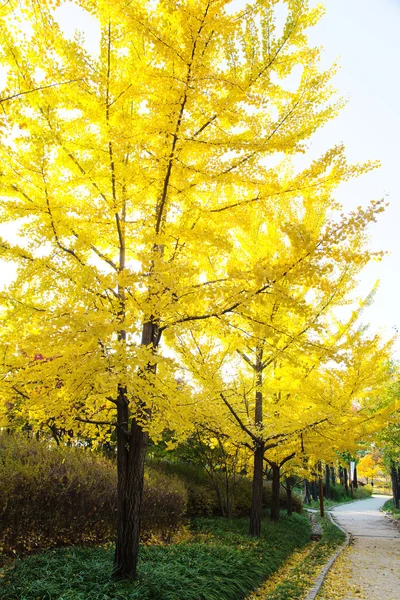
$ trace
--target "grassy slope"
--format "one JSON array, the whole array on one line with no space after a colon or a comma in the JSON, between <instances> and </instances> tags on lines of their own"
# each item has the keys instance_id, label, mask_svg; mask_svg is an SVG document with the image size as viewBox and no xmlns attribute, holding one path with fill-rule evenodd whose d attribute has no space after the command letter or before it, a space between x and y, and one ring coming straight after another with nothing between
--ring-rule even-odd
<instances>
[{"instance_id":1,"label":"grassy slope","mask_svg":"<svg viewBox=\"0 0 400 600\"><path fill-rule=\"evenodd\" d=\"M383 511L387 512L391 512L393 517L400 519L400 509L398 509L394 508L394 503L393 499L386 501L382 508Z\"/></svg>"},{"instance_id":2,"label":"grassy slope","mask_svg":"<svg viewBox=\"0 0 400 600\"><path fill-rule=\"evenodd\" d=\"M101 548L89 549L73 548L56 550L30 557L23 561L16 561L15 566L4 573L0 585L0 599L5 600L99 600L204 600L239 600L246 597L251 590L259 586L264 579L278 569L294 549L301 547L309 541L310 527L306 517L295 515L291 518L284 517L276 524L266 521L263 525L263 535L261 539L249 538L247 534L248 524L247 519L226 520L222 519L198 519L194 524L194 535L189 542L167 546L144 546L141 551L138 582L113 582L110 578L113 555L112 549Z\"/></svg>"}]
</instances>

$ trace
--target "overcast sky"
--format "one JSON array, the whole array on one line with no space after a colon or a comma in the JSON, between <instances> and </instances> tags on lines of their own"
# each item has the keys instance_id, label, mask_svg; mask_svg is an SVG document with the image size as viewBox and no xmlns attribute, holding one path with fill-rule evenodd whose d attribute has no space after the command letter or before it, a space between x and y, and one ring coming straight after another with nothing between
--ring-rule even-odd
<instances>
[{"instance_id":1,"label":"overcast sky","mask_svg":"<svg viewBox=\"0 0 400 600\"><path fill-rule=\"evenodd\" d=\"M340 116L317 134L311 148L311 155L319 154L340 141L345 143L349 160L360 162L371 159L379 159L382 164L381 168L339 188L338 195L346 210L375 199L386 197L390 203L386 213L370 229L372 249L386 249L390 254L380 263L375 263L366 269L360 279L360 290L364 295L369 292L378 278L381 282L373 304L365 311L363 321L370 322L373 329L385 328L389 336L400 323L400 291L399 276L400 252L400 158L398 149L400 141L400 0L325 0L326 14L317 26L309 31L310 43L324 47L324 65L328 66L338 58L341 68L333 83L349 101ZM77 27L90 31L87 42L93 49L97 44L96 30L91 27L90 20L71 14L71 10L61 6L59 17L65 29L71 33ZM5 268L0 268L0 281L10 278ZM398 344L398 358L400 358L400 344ZM5 231L0 225L0 234Z\"/></svg>"}]
</instances>

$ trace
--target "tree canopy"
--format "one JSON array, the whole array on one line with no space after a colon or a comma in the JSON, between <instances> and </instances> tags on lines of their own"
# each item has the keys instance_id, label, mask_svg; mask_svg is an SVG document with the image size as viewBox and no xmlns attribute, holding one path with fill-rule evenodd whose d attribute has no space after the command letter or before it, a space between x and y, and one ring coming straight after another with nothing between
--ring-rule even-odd
<instances>
[{"instance_id":1,"label":"tree canopy","mask_svg":"<svg viewBox=\"0 0 400 600\"><path fill-rule=\"evenodd\" d=\"M337 185L376 166L348 164L343 146L335 146L304 168L297 168L294 157L305 153L310 136L336 115L342 104L329 83L337 67L324 70L319 66L320 50L308 44L307 29L316 24L323 10L295 0L257 0L236 11L228 0L142 1L75 0L74 4L89 14L101 31L97 54L87 52L81 36L66 37L57 19L58 1L11 0L1 7L0 61L7 75L1 95L0 186L2 223L17 223L18 236L0 240L1 258L17 266L16 278L1 294L1 423L55 423L74 433L105 439L115 428L118 448L119 510L116 574L135 577L144 459L149 436L158 441L166 427L183 437L200 423L214 418L217 428L255 449L262 447L261 465L270 440L287 442L297 447L308 435L311 449L319 446L318 427L326 422L332 427L366 422L365 412L376 413L375 398L385 379L388 349L377 337L365 335L355 327L359 306L345 319L336 312L350 302L361 268L382 254L369 251L365 233L385 205L377 200L344 216L334 196ZM277 25L276 8L287 11L283 27Z\"/></svg>"}]
</instances>

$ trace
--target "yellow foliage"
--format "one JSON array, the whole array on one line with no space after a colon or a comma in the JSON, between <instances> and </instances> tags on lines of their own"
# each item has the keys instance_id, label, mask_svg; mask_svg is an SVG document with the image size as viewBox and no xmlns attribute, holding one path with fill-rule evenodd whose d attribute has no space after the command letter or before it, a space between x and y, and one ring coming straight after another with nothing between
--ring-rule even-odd
<instances>
[{"instance_id":1,"label":"yellow foliage","mask_svg":"<svg viewBox=\"0 0 400 600\"><path fill-rule=\"evenodd\" d=\"M79 36L69 40L57 22L57 1L11 0L1 8L0 61L8 73L1 95L3 136L0 142L2 208L0 220L18 224L19 240L0 239L0 256L17 266L17 279L2 293L1 366L1 425L57 423L76 434L88 435L98 442L112 434L117 406L157 441L167 426L177 437L187 435L197 422L212 422L230 434L234 443L251 444L258 438L271 445L271 457L278 459L284 441L286 454L306 446L309 456L324 453L322 435L331 435L332 450L371 430L370 416L376 413L376 394L385 381L388 351L377 338L368 339L354 328L358 307L347 321L337 319L335 310L347 304L362 267L382 253L371 253L365 244L365 231L385 206L375 201L344 216L333 196L337 185L377 165L348 165L342 145L333 147L303 170L296 171L292 158L305 150L309 136L335 116L341 105L329 83L337 67L324 71L319 66L320 50L308 46L307 29L318 21L322 9L287 0L288 17L281 33L275 28L275 2L261 0L231 14L228 0L167 1L77 0L73 4L89 14L101 32L97 55L87 52ZM302 71L296 87L290 90L285 81L297 67ZM119 432L129 425L119 413ZM253 413L262 398L262 418Z\"/></svg>"}]
</instances>

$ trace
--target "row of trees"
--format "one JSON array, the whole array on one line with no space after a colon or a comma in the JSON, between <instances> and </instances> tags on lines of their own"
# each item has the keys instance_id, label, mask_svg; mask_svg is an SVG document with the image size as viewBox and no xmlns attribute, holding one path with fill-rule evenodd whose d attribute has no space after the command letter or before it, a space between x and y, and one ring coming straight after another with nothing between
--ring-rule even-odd
<instances>
[{"instance_id":1,"label":"row of trees","mask_svg":"<svg viewBox=\"0 0 400 600\"><path fill-rule=\"evenodd\" d=\"M0 60L7 73L2 99L1 179L1 222L18 224L18 237L0 240L1 257L17 266L17 277L2 294L1 366L2 424L47 423L49 427L105 442L111 434L117 439L118 487L118 517L115 575L136 578L144 463L149 439L160 440L166 428L173 433L170 446L198 429L207 434L210 447L223 441L231 454L244 449L253 459L253 496L250 532L260 535L263 468L267 462L276 478L289 461L293 472L304 472L378 430L393 408L383 391L392 374L389 368L390 345L356 324L362 308L370 301L353 299L359 272L370 260L382 257L366 247L366 230L385 206L378 200L345 216L333 196L337 185L372 168L373 164L349 165L342 146L334 147L301 170L293 158L304 153L311 134L335 116L341 105L329 84L335 68L323 72L319 65L320 50L308 45L306 31L318 21L322 11L298 0L259 0L234 11L228 0L141 1L75 0L73 6L88 13L100 31L98 54L89 54L80 37L66 38L57 20L57 1L11 0L1 8ZM277 27L276 9L286 12L284 26Z\"/></svg>"}]
</instances>

